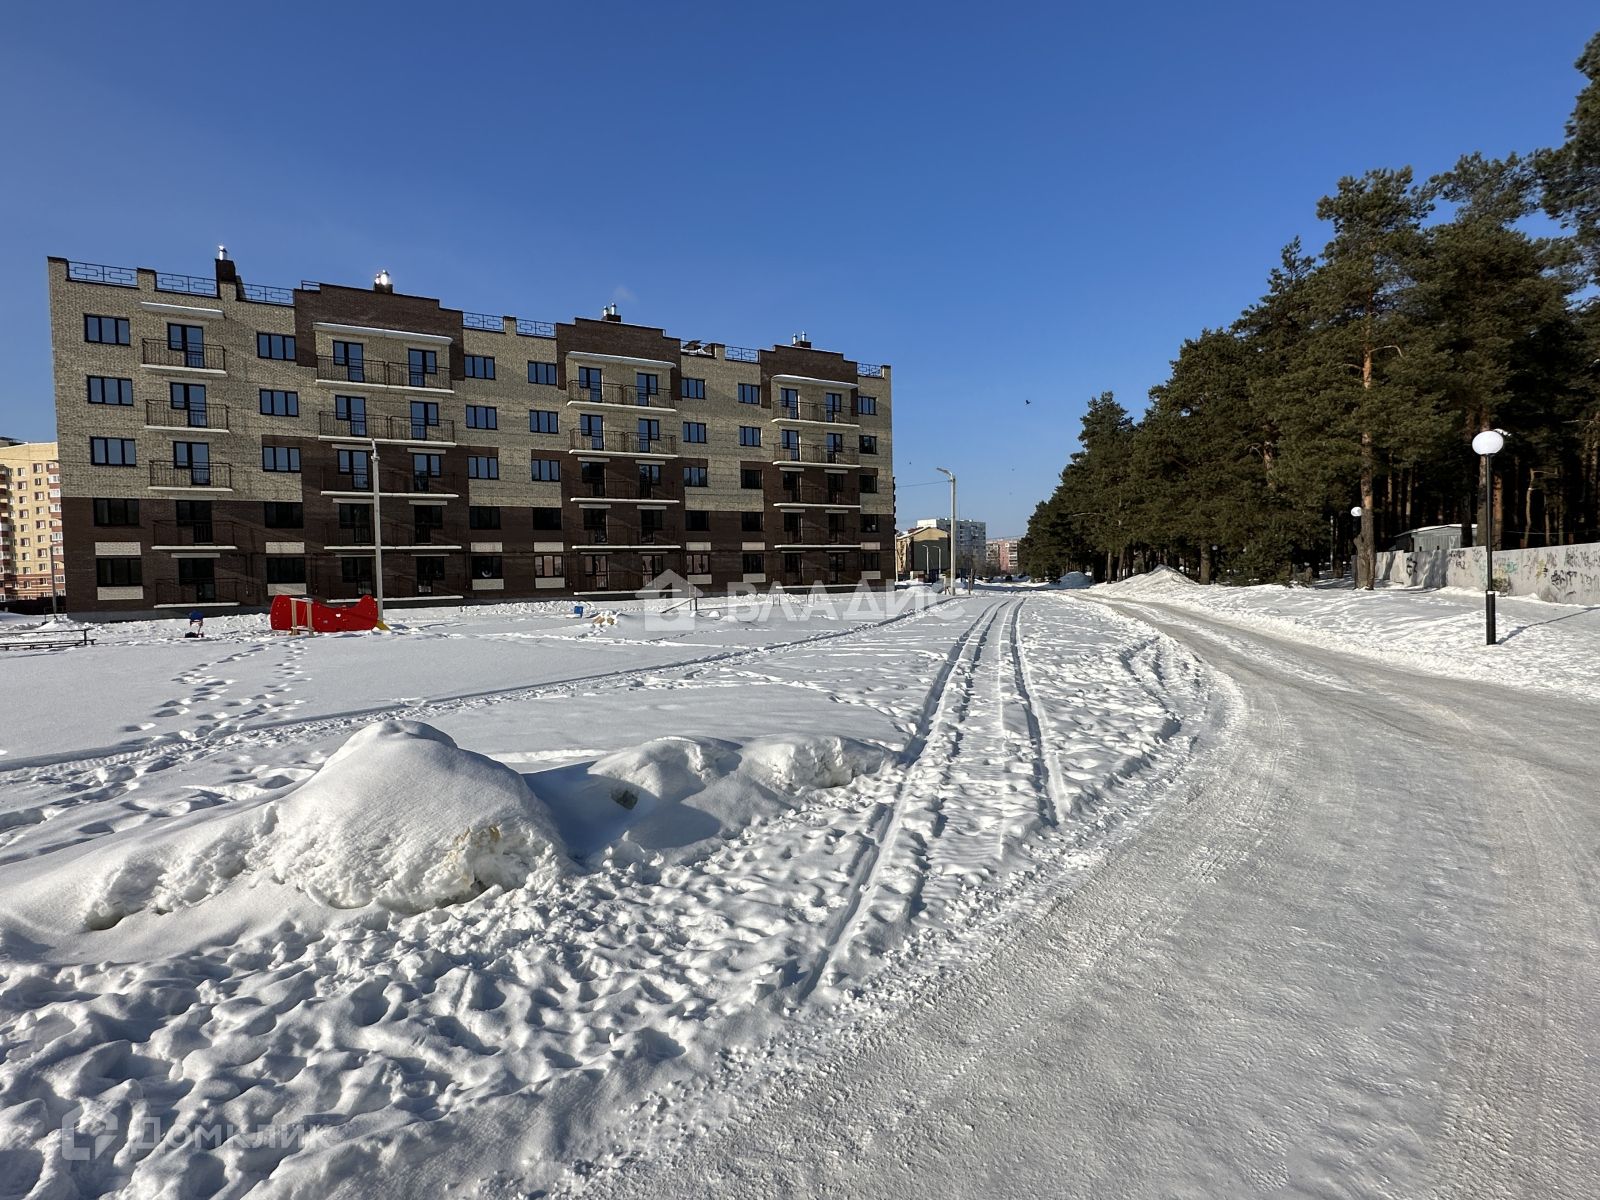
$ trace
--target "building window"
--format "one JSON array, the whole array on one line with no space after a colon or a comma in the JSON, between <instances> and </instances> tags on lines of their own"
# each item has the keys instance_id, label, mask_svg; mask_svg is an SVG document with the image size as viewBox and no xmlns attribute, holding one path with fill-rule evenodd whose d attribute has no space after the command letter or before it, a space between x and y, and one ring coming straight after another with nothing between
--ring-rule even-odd
<instances>
[{"instance_id":1,"label":"building window","mask_svg":"<svg viewBox=\"0 0 1600 1200\"><path fill-rule=\"evenodd\" d=\"M529 409L529 420L530 432L548 434L554 434L559 432L559 423L558 412L554 410L545 410Z\"/></svg>"},{"instance_id":2,"label":"building window","mask_svg":"<svg viewBox=\"0 0 1600 1200\"><path fill-rule=\"evenodd\" d=\"M465 378L484 379L491 380L495 378L495 359L491 356L468 354L463 356Z\"/></svg>"},{"instance_id":3,"label":"building window","mask_svg":"<svg viewBox=\"0 0 1600 1200\"><path fill-rule=\"evenodd\" d=\"M686 532L708 532L710 528L709 512L702 510L686 510L685 515L685 522L684 527Z\"/></svg>"},{"instance_id":4,"label":"building window","mask_svg":"<svg viewBox=\"0 0 1600 1200\"><path fill-rule=\"evenodd\" d=\"M837 584L842 582L842 575L845 570L846 556L842 553L829 552L828 557L829 584Z\"/></svg>"},{"instance_id":5,"label":"building window","mask_svg":"<svg viewBox=\"0 0 1600 1200\"><path fill-rule=\"evenodd\" d=\"M560 507L535 507L531 509L533 529L537 532L559 532L562 528L562 515Z\"/></svg>"},{"instance_id":6,"label":"building window","mask_svg":"<svg viewBox=\"0 0 1600 1200\"><path fill-rule=\"evenodd\" d=\"M871 454L876 455L878 452L876 435L861 435L859 441L859 449L862 454Z\"/></svg>"},{"instance_id":7,"label":"building window","mask_svg":"<svg viewBox=\"0 0 1600 1200\"><path fill-rule=\"evenodd\" d=\"M364 382L364 347L362 343L335 340L332 344L333 354L333 361L336 366L344 368L345 378L352 382Z\"/></svg>"},{"instance_id":8,"label":"building window","mask_svg":"<svg viewBox=\"0 0 1600 1200\"><path fill-rule=\"evenodd\" d=\"M302 502L281 502L269 501L263 503L263 523L266 528L281 529L304 529L304 507Z\"/></svg>"},{"instance_id":9,"label":"building window","mask_svg":"<svg viewBox=\"0 0 1600 1200\"><path fill-rule=\"evenodd\" d=\"M684 471L684 482L686 487L709 487L708 474L708 468L704 466L685 466Z\"/></svg>"},{"instance_id":10,"label":"building window","mask_svg":"<svg viewBox=\"0 0 1600 1200\"><path fill-rule=\"evenodd\" d=\"M297 417L299 413L298 402L298 393L294 391L267 389L259 389L259 410L262 415Z\"/></svg>"},{"instance_id":11,"label":"building window","mask_svg":"<svg viewBox=\"0 0 1600 1200\"><path fill-rule=\"evenodd\" d=\"M135 440L130 438L111 438L95 437L91 439L91 463L95 465L120 466L136 466L136 455Z\"/></svg>"},{"instance_id":12,"label":"building window","mask_svg":"<svg viewBox=\"0 0 1600 1200\"><path fill-rule=\"evenodd\" d=\"M184 412L186 416L182 424L192 428L209 428L207 412L207 395L205 385L176 382L171 382L169 386L169 400L171 409L176 412Z\"/></svg>"},{"instance_id":13,"label":"building window","mask_svg":"<svg viewBox=\"0 0 1600 1200\"><path fill-rule=\"evenodd\" d=\"M557 363L528 361L528 381L532 384L537 384L549 386L558 386Z\"/></svg>"},{"instance_id":14,"label":"building window","mask_svg":"<svg viewBox=\"0 0 1600 1200\"><path fill-rule=\"evenodd\" d=\"M739 445L743 447L759 447L761 443L761 427L740 426L739 431Z\"/></svg>"},{"instance_id":15,"label":"building window","mask_svg":"<svg viewBox=\"0 0 1600 1200\"><path fill-rule=\"evenodd\" d=\"M843 398L842 393L832 392L826 392L825 399L826 420L837 421L843 410Z\"/></svg>"},{"instance_id":16,"label":"building window","mask_svg":"<svg viewBox=\"0 0 1600 1200\"><path fill-rule=\"evenodd\" d=\"M653 373L641 372L636 372L635 403L641 405L647 405L651 403L651 398L659 395L659 376Z\"/></svg>"},{"instance_id":17,"label":"building window","mask_svg":"<svg viewBox=\"0 0 1600 1200\"><path fill-rule=\"evenodd\" d=\"M474 579L503 579L503 564L501 555L472 555L471 560L471 572Z\"/></svg>"},{"instance_id":18,"label":"building window","mask_svg":"<svg viewBox=\"0 0 1600 1200\"><path fill-rule=\"evenodd\" d=\"M101 587L133 587L142 586L142 560L135 556L127 557L99 558L95 559L96 567L97 585Z\"/></svg>"},{"instance_id":19,"label":"building window","mask_svg":"<svg viewBox=\"0 0 1600 1200\"><path fill-rule=\"evenodd\" d=\"M861 553L861 569L864 571L876 571L880 569L880 556L879 552L873 551L866 551Z\"/></svg>"},{"instance_id":20,"label":"building window","mask_svg":"<svg viewBox=\"0 0 1600 1200\"><path fill-rule=\"evenodd\" d=\"M95 404L129 406L133 404L132 380L127 378L89 376L87 387L88 403Z\"/></svg>"},{"instance_id":21,"label":"building window","mask_svg":"<svg viewBox=\"0 0 1600 1200\"><path fill-rule=\"evenodd\" d=\"M762 574L764 570L764 555L759 552L743 552L741 561L743 574Z\"/></svg>"},{"instance_id":22,"label":"building window","mask_svg":"<svg viewBox=\"0 0 1600 1200\"><path fill-rule=\"evenodd\" d=\"M877 476L875 472L870 474L864 474L859 477L859 490L861 494L877 494Z\"/></svg>"},{"instance_id":23,"label":"building window","mask_svg":"<svg viewBox=\"0 0 1600 1200\"><path fill-rule=\"evenodd\" d=\"M410 387L433 387L428 378L437 374L437 352L432 350L408 349L408 370Z\"/></svg>"},{"instance_id":24,"label":"building window","mask_svg":"<svg viewBox=\"0 0 1600 1200\"><path fill-rule=\"evenodd\" d=\"M563 578L564 570L562 560L562 556L554 554L539 554L534 556L534 573L536 578Z\"/></svg>"},{"instance_id":25,"label":"building window","mask_svg":"<svg viewBox=\"0 0 1600 1200\"><path fill-rule=\"evenodd\" d=\"M364 397L355 396L335 395L335 420L348 423L351 436L367 436L367 421Z\"/></svg>"},{"instance_id":26,"label":"building window","mask_svg":"<svg viewBox=\"0 0 1600 1200\"><path fill-rule=\"evenodd\" d=\"M116 526L140 526L140 501L136 499L106 498L94 498L93 503L93 522L95 526L111 527Z\"/></svg>"},{"instance_id":27,"label":"building window","mask_svg":"<svg viewBox=\"0 0 1600 1200\"><path fill-rule=\"evenodd\" d=\"M259 358L291 361L296 358L296 340L294 335L257 332L257 352Z\"/></svg>"},{"instance_id":28,"label":"building window","mask_svg":"<svg viewBox=\"0 0 1600 1200\"><path fill-rule=\"evenodd\" d=\"M795 388L784 387L780 391L780 406L793 412L798 410L799 402L799 391Z\"/></svg>"},{"instance_id":29,"label":"building window","mask_svg":"<svg viewBox=\"0 0 1600 1200\"><path fill-rule=\"evenodd\" d=\"M579 389L587 392L590 402L601 403L603 380L603 373L602 368L594 367L579 367Z\"/></svg>"},{"instance_id":30,"label":"building window","mask_svg":"<svg viewBox=\"0 0 1600 1200\"><path fill-rule=\"evenodd\" d=\"M783 557L783 569L785 574L796 579L802 574L802 555L797 552L784 552Z\"/></svg>"},{"instance_id":31,"label":"building window","mask_svg":"<svg viewBox=\"0 0 1600 1200\"><path fill-rule=\"evenodd\" d=\"M703 444L708 442L707 425L703 422L683 422L683 439L685 443Z\"/></svg>"},{"instance_id":32,"label":"building window","mask_svg":"<svg viewBox=\"0 0 1600 1200\"><path fill-rule=\"evenodd\" d=\"M478 429L493 430L498 428L497 419L497 409L491 406L473 405L465 405L465 421L467 429Z\"/></svg>"},{"instance_id":33,"label":"building window","mask_svg":"<svg viewBox=\"0 0 1600 1200\"><path fill-rule=\"evenodd\" d=\"M560 460L551 459L533 458L531 462L531 477L532 481L549 482L560 482Z\"/></svg>"},{"instance_id":34,"label":"building window","mask_svg":"<svg viewBox=\"0 0 1600 1200\"><path fill-rule=\"evenodd\" d=\"M469 530L498 530L502 528L500 507L496 506L469 506Z\"/></svg>"},{"instance_id":35,"label":"building window","mask_svg":"<svg viewBox=\"0 0 1600 1200\"><path fill-rule=\"evenodd\" d=\"M857 395L857 415L877 415L877 401L876 397L865 395Z\"/></svg>"},{"instance_id":36,"label":"building window","mask_svg":"<svg viewBox=\"0 0 1600 1200\"><path fill-rule=\"evenodd\" d=\"M412 453L412 470L419 490L427 490L427 480L442 476L442 455L429 453Z\"/></svg>"},{"instance_id":37,"label":"building window","mask_svg":"<svg viewBox=\"0 0 1600 1200\"><path fill-rule=\"evenodd\" d=\"M269 472L280 472L299 473L301 469L301 453L299 447L290 447L262 445L262 470Z\"/></svg>"},{"instance_id":38,"label":"building window","mask_svg":"<svg viewBox=\"0 0 1600 1200\"><path fill-rule=\"evenodd\" d=\"M710 561L710 554L705 552L691 552L686 555L686 574L702 576L711 574Z\"/></svg>"},{"instance_id":39,"label":"building window","mask_svg":"<svg viewBox=\"0 0 1600 1200\"><path fill-rule=\"evenodd\" d=\"M880 532L880 517L876 514L862 514L860 518L860 527L862 534L876 534Z\"/></svg>"},{"instance_id":40,"label":"building window","mask_svg":"<svg viewBox=\"0 0 1600 1200\"><path fill-rule=\"evenodd\" d=\"M372 541L372 525L373 511L371 505L342 503L337 505L338 526L342 529L359 530L361 535L351 538L352 544L364 544Z\"/></svg>"},{"instance_id":41,"label":"building window","mask_svg":"<svg viewBox=\"0 0 1600 1200\"><path fill-rule=\"evenodd\" d=\"M760 490L763 486L763 474L760 468L744 467L740 471L741 489Z\"/></svg>"},{"instance_id":42,"label":"building window","mask_svg":"<svg viewBox=\"0 0 1600 1200\"><path fill-rule=\"evenodd\" d=\"M209 453L209 442L198 442L176 441L172 443L173 455L173 464L176 469L188 471L191 485L196 486L210 486L211 480Z\"/></svg>"},{"instance_id":43,"label":"building window","mask_svg":"<svg viewBox=\"0 0 1600 1200\"><path fill-rule=\"evenodd\" d=\"M411 437L417 439L425 439L429 436L427 431L431 427L438 427L440 423L439 406L437 402L412 401L410 405Z\"/></svg>"},{"instance_id":44,"label":"building window","mask_svg":"<svg viewBox=\"0 0 1600 1200\"><path fill-rule=\"evenodd\" d=\"M759 384L741 383L738 386L738 399L740 403L756 405L761 404L761 389Z\"/></svg>"},{"instance_id":45,"label":"building window","mask_svg":"<svg viewBox=\"0 0 1600 1200\"><path fill-rule=\"evenodd\" d=\"M204 351L204 331L202 326L177 323L167 323L167 348L182 352L184 359L183 365L193 368L202 368L206 366Z\"/></svg>"},{"instance_id":46,"label":"building window","mask_svg":"<svg viewBox=\"0 0 1600 1200\"><path fill-rule=\"evenodd\" d=\"M706 395L706 381L702 379L683 377L681 381L681 394L684 399L704 399Z\"/></svg>"},{"instance_id":47,"label":"building window","mask_svg":"<svg viewBox=\"0 0 1600 1200\"><path fill-rule=\"evenodd\" d=\"M265 579L268 584L286 584L303 585L306 581L306 561L304 557L274 556L266 556L265 561Z\"/></svg>"},{"instance_id":48,"label":"building window","mask_svg":"<svg viewBox=\"0 0 1600 1200\"><path fill-rule=\"evenodd\" d=\"M362 450L338 449L336 453L337 473L352 476L353 486L357 489L366 489L369 485L369 451Z\"/></svg>"},{"instance_id":49,"label":"building window","mask_svg":"<svg viewBox=\"0 0 1600 1200\"><path fill-rule=\"evenodd\" d=\"M758 510L741 512L740 516L741 522L741 531L748 533L758 533L763 531L763 513Z\"/></svg>"},{"instance_id":50,"label":"building window","mask_svg":"<svg viewBox=\"0 0 1600 1200\"><path fill-rule=\"evenodd\" d=\"M119 345L130 345L130 331L129 322L126 318L85 314L85 341L92 343Z\"/></svg>"},{"instance_id":51,"label":"building window","mask_svg":"<svg viewBox=\"0 0 1600 1200\"><path fill-rule=\"evenodd\" d=\"M490 455L474 455L467 457L468 479L490 480L499 478L498 457Z\"/></svg>"},{"instance_id":52,"label":"building window","mask_svg":"<svg viewBox=\"0 0 1600 1200\"><path fill-rule=\"evenodd\" d=\"M341 577L343 582L370 589L373 577L373 563L370 557L362 556L342 556L341 561Z\"/></svg>"}]
</instances>

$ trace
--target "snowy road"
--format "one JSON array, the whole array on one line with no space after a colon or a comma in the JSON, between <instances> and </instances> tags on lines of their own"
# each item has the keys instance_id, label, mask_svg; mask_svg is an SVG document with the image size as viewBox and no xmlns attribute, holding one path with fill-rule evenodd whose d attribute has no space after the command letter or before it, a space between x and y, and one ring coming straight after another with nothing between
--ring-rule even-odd
<instances>
[{"instance_id":1,"label":"snowy road","mask_svg":"<svg viewBox=\"0 0 1600 1200\"><path fill-rule=\"evenodd\" d=\"M1594 763L1600 708L1589 700L1420 675L1162 605L1119 603L1117 610L1150 621L1228 680L1187 766L1139 833L1082 875L1042 880L1036 905L980 958L919 993L903 1014L791 1088L774 1090L722 1128L594 1179L581 1196L1198 1196L1585 1197L1600 1191L1600 860L1600 774Z\"/></svg>"}]
</instances>

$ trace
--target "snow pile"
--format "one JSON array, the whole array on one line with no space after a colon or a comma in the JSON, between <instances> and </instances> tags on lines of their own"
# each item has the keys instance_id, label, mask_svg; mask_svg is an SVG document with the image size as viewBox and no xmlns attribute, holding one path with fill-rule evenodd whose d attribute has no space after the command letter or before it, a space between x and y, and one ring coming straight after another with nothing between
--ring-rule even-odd
<instances>
[{"instance_id":1,"label":"snow pile","mask_svg":"<svg viewBox=\"0 0 1600 1200\"><path fill-rule=\"evenodd\" d=\"M419 721L390 720L371 725L351 737L312 778L275 807L276 825L264 863L274 876L331 906L346 909L374 903L396 910L413 912L466 899L496 884L508 888L547 883L564 870L560 836L548 811L516 772L480 754L461 749L446 733Z\"/></svg>"},{"instance_id":2,"label":"snow pile","mask_svg":"<svg viewBox=\"0 0 1600 1200\"><path fill-rule=\"evenodd\" d=\"M686 851L689 857L706 842L733 837L761 819L793 807L797 798L813 789L842 787L860 775L877 772L891 757L883 748L839 736L799 734L758 738L744 743L705 737L663 737L583 763L553 769L538 775L538 792L547 798L567 844L579 857L610 848L612 853Z\"/></svg>"},{"instance_id":3,"label":"snow pile","mask_svg":"<svg viewBox=\"0 0 1600 1200\"><path fill-rule=\"evenodd\" d=\"M1093 586L1094 580L1089 576L1081 572L1071 571L1061 576L1057 583L1060 588L1073 590L1087 588Z\"/></svg>"},{"instance_id":4,"label":"snow pile","mask_svg":"<svg viewBox=\"0 0 1600 1200\"><path fill-rule=\"evenodd\" d=\"M1103 590L1117 593L1124 598L1155 597L1186 593L1199 586L1194 580L1171 568L1164 566L1158 566L1146 573L1101 585Z\"/></svg>"}]
</instances>

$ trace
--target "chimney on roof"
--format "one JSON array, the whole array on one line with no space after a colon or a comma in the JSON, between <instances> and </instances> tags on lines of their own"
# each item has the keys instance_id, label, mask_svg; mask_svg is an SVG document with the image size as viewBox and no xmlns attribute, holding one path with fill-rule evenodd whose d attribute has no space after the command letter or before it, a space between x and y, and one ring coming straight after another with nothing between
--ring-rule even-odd
<instances>
[{"instance_id":1,"label":"chimney on roof","mask_svg":"<svg viewBox=\"0 0 1600 1200\"><path fill-rule=\"evenodd\" d=\"M215 263L215 278L218 283L238 283L236 264L228 256L225 245L218 245Z\"/></svg>"},{"instance_id":2,"label":"chimney on roof","mask_svg":"<svg viewBox=\"0 0 1600 1200\"><path fill-rule=\"evenodd\" d=\"M621 319L617 307L616 303L610 303L603 310L602 319L606 321L620 323Z\"/></svg>"},{"instance_id":3,"label":"chimney on roof","mask_svg":"<svg viewBox=\"0 0 1600 1200\"><path fill-rule=\"evenodd\" d=\"M386 269L382 269L374 278L374 291L382 293L392 293L393 289L390 276Z\"/></svg>"},{"instance_id":4,"label":"chimney on roof","mask_svg":"<svg viewBox=\"0 0 1600 1200\"><path fill-rule=\"evenodd\" d=\"M809 341L806 332L802 331L792 336L792 345L797 348L808 349L812 348L811 342Z\"/></svg>"}]
</instances>

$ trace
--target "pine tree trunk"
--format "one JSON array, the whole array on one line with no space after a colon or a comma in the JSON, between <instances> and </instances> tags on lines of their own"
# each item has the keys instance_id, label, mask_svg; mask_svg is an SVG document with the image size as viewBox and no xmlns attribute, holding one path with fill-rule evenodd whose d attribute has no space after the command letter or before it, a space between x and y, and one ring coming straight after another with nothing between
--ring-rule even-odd
<instances>
[{"instance_id":1,"label":"pine tree trunk","mask_svg":"<svg viewBox=\"0 0 1600 1200\"><path fill-rule=\"evenodd\" d=\"M1363 431L1361 438L1360 490L1362 510L1359 540L1359 558L1356 584L1370 591L1375 584L1375 547L1376 535L1374 505L1375 497L1373 455L1373 439L1370 431Z\"/></svg>"},{"instance_id":2,"label":"pine tree trunk","mask_svg":"<svg viewBox=\"0 0 1600 1200\"><path fill-rule=\"evenodd\" d=\"M1200 583L1204 585L1211 584L1213 565L1209 543L1202 546L1200 552Z\"/></svg>"}]
</instances>

